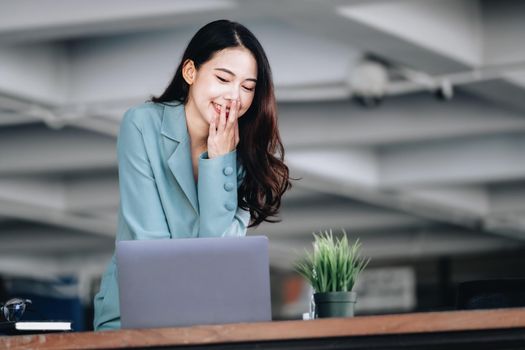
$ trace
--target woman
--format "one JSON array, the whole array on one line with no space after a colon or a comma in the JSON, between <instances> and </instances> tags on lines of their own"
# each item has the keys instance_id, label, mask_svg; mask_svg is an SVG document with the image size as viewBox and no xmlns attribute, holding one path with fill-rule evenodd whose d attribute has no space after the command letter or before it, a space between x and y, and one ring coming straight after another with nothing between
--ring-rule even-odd
<instances>
[{"instance_id":1,"label":"woman","mask_svg":"<svg viewBox=\"0 0 525 350\"><path fill-rule=\"evenodd\" d=\"M263 221L274 222L280 206L283 193L290 188L288 167L283 163L284 152L277 127L276 105L269 63L260 43L248 29L237 23L225 20L210 22L198 31L188 45L172 81L162 95L127 111L122 121L117 146L119 167L120 204L117 240L201 237L244 236L248 227L257 226ZM94 326L96 330L121 328L115 260L114 256L102 279L100 290L95 297L95 313Z\"/></svg>"}]
</instances>

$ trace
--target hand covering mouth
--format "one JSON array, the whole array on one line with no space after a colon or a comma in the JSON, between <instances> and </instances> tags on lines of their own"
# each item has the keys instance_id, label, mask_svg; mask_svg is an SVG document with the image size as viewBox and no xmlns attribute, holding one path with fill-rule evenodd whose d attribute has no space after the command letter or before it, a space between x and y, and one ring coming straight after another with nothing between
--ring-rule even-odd
<instances>
[{"instance_id":1,"label":"hand covering mouth","mask_svg":"<svg viewBox=\"0 0 525 350\"><path fill-rule=\"evenodd\" d=\"M216 113L220 114L221 108L225 108L221 105L216 103L213 103L214 109L218 112ZM226 115L229 115L230 109L230 107L226 107Z\"/></svg>"}]
</instances>

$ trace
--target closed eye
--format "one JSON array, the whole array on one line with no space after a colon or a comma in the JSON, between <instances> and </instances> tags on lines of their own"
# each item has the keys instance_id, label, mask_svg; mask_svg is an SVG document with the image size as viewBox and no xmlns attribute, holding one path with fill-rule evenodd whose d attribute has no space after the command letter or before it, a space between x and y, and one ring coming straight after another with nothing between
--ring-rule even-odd
<instances>
[{"instance_id":1,"label":"closed eye","mask_svg":"<svg viewBox=\"0 0 525 350\"><path fill-rule=\"evenodd\" d=\"M255 87L250 88L248 87L243 86L244 89L251 92L255 90Z\"/></svg>"},{"instance_id":2,"label":"closed eye","mask_svg":"<svg viewBox=\"0 0 525 350\"><path fill-rule=\"evenodd\" d=\"M228 82L228 80L223 78L219 76L216 76L219 81L224 82L222 83Z\"/></svg>"}]
</instances>

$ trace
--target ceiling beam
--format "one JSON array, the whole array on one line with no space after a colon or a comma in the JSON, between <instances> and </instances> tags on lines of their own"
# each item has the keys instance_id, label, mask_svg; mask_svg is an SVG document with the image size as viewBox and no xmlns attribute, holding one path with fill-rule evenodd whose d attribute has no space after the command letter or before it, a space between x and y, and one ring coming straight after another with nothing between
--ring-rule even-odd
<instances>
[{"instance_id":1,"label":"ceiling beam","mask_svg":"<svg viewBox=\"0 0 525 350\"><path fill-rule=\"evenodd\" d=\"M250 229L250 233L267 235L271 239L301 237L308 239L312 237L312 233L332 229L336 231L343 229L352 234L357 233L364 235L371 232L384 232L385 230L396 231L416 229L427 226L429 222L419 218L415 218L410 215L389 210L377 208L373 209L354 209L342 204L332 204L324 202L320 204L315 203L315 198L309 207L301 206L297 208L289 207L284 207L281 211L282 222L278 223L264 223L254 229Z\"/></svg>"},{"instance_id":2,"label":"ceiling beam","mask_svg":"<svg viewBox=\"0 0 525 350\"><path fill-rule=\"evenodd\" d=\"M0 198L0 215L14 219L60 227L92 234L109 237L114 237L116 232L116 217L109 219L73 213L49 207L27 203L2 200Z\"/></svg>"},{"instance_id":3,"label":"ceiling beam","mask_svg":"<svg viewBox=\"0 0 525 350\"><path fill-rule=\"evenodd\" d=\"M71 39L76 37L105 35L117 33L134 32L138 30L148 30L171 27L175 24L185 23L198 19L203 12L209 17L212 12L219 18L224 17L235 10L236 2L229 0L202 0L189 2L182 0L153 0L145 2L138 0L114 0L110 3L100 0L94 0L87 3L75 3L65 0L47 0L45 7L39 1L25 0L1 1L0 6L0 42L8 43L41 40Z\"/></svg>"},{"instance_id":4,"label":"ceiling beam","mask_svg":"<svg viewBox=\"0 0 525 350\"><path fill-rule=\"evenodd\" d=\"M380 187L393 188L429 185L511 181L525 178L525 139L524 134L519 133L515 134L487 136L450 140L446 142L424 142L386 147L377 151Z\"/></svg>"},{"instance_id":5,"label":"ceiling beam","mask_svg":"<svg viewBox=\"0 0 525 350\"><path fill-rule=\"evenodd\" d=\"M381 235L362 235L358 233L348 236L351 241L358 238L362 244L362 255L371 258L375 261L389 260L428 259L435 257L451 256L500 251L511 251L523 247L525 243L512 239L466 231L459 229L436 227L431 227L415 231L395 232L391 231ZM304 255L304 250L312 251L313 236L303 240L295 240L280 239L275 236L270 238L269 251L272 266L288 270L292 269L296 261Z\"/></svg>"},{"instance_id":6,"label":"ceiling beam","mask_svg":"<svg viewBox=\"0 0 525 350\"><path fill-rule=\"evenodd\" d=\"M455 138L525 131L525 119L522 114L507 110L479 98L464 94L459 94L451 101L441 102L426 94L417 94L409 96L401 96L390 98L377 108L366 109L347 101L333 102L279 103L279 125L283 140L287 148L301 149L321 146L350 145L377 146L418 141L441 140Z\"/></svg>"},{"instance_id":7,"label":"ceiling beam","mask_svg":"<svg viewBox=\"0 0 525 350\"><path fill-rule=\"evenodd\" d=\"M482 32L481 9L479 1L462 0L420 1L416 0L363 3L346 5L337 8L337 12L344 17L370 27L378 29L424 48L452 58L468 65L479 65L482 61Z\"/></svg>"},{"instance_id":8,"label":"ceiling beam","mask_svg":"<svg viewBox=\"0 0 525 350\"><path fill-rule=\"evenodd\" d=\"M71 172L76 171L94 171L102 169L113 169L117 166L115 146L115 137L103 137L97 134L70 128L59 130L51 130L39 125L35 126L20 128L15 133L13 129L6 129L0 130L0 170L0 175Z\"/></svg>"},{"instance_id":9,"label":"ceiling beam","mask_svg":"<svg viewBox=\"0 0 525 350\"><path fill-rule=\"evenodd\" d=\"M5 46L0 46L0 96L4 95L28 101L35 104L42 103L46 105L51 105L64 104L67 100L68 76L70 67L65 46L60 43L33 43L29 45Z\"/></svg>"}]
</instances>

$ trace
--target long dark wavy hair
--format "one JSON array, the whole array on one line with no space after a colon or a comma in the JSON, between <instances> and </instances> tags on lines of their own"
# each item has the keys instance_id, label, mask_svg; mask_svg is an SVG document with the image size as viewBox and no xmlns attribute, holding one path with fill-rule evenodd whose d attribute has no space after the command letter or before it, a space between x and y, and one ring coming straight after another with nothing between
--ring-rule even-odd
<instances>
[{"instance_id":1,"label":"long dark wavy hair","mask_svg":"<svg viewBox=\"0 0 525 350\"><path fill-rule=\"evenodd\" d=\"M166 103L176 101L186 104L188 98L189 86L183 78L182 72L183 64L189 59L194 62L196 69L212 58L214 54L223 49L235 47L243 47L249 50L255 58L257 63L257 80L252 104L243 117L238 120L240 140L237 149L237 156L245 171L245 175L239 188L238 195L238 206L245 210L249 210L251 217L250 227L255 227L264 221L271 222L278 222L277 216L281 203L281 197L291 186L288 167L284 163L284 149L278 129L276 105L272 75L267 57L261 45L252 32L241 24L227 20L217 20L206 25L199 30L190 41L185 51L172 81L163 93L159 97L154 97L150 100L157 103Z\"/></svg>"}]
</instances>

